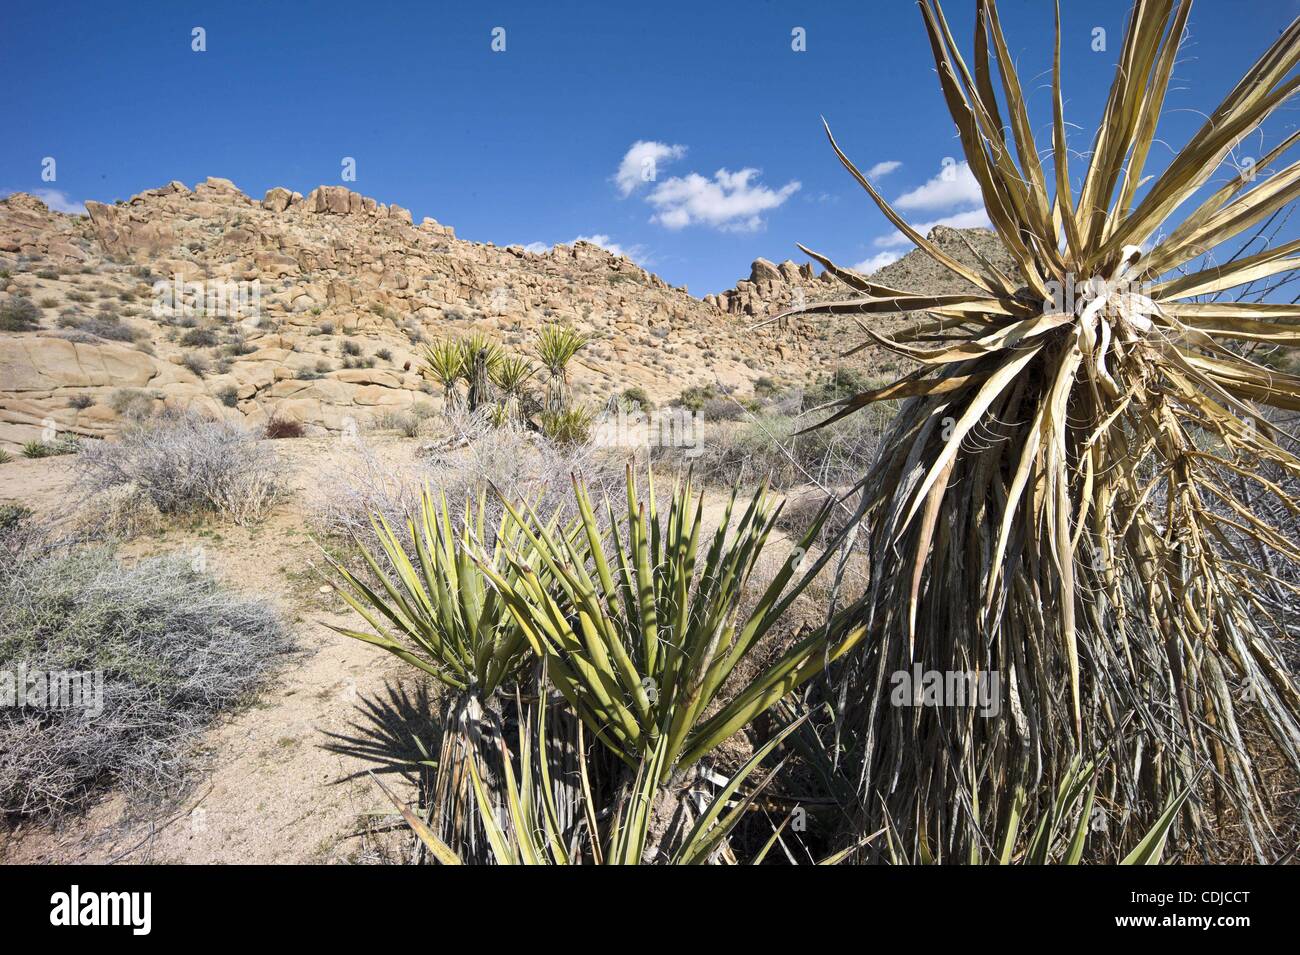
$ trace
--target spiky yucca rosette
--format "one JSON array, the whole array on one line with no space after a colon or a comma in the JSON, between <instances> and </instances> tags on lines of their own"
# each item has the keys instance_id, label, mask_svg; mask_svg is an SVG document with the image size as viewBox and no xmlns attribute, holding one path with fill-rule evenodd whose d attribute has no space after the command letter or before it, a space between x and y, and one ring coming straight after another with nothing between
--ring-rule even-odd
<instances>
[{"instance_id":1,"label":"spiky yucca rosette","mask_svg":"<svg viewBox=\"0 0 1300 955\"><path fill-rule=\"evenodd\" d=\"M1296 508L1275 481L1300 472L1266 409L1300 410L1300 378L1268 369L1245 356L1251 347L1300 345L1300 308L1231 300L1232 289L1297 267L1298 240L1206 267L1202 256L1275 214L1300 194L1300 163L1276 168L1300 132L1184 212L1235 147L1298 88L1300 21L1290 24L1162 173L1145 182L1144 171L1191 3L1135 2L1110 95L1077 199L1072 193L1060 84L1060 21L1057 13L1051 170L1044 168L993 0L977 3L973 76L961 58L938 2L920 3L944 94L990 218L1017 269L1007 276L982 257L969 269L910 228L831 140L840 159L898 230L976 290L956 295L919 295L875 283L808 252L864 297L799 311L865 316L925 310L933 319L889 339L859 321L871 340L921 366L890 386L841 401L837 418L876 401L907 398L863 489L872 567L865 648L855 675L862 709L847 727L859 735L866 832L887 826L902 855L951 861L1016 857L1019 836L1048 820L1053 797L1081 762L1097 764L1097 805L1111 845L1123 845L1182 790L1215 796L1187 802L1181 834L1205 834L1230 816L1264 857L1271 837L1242 723L1258 718L1287 762L1300 766L1300 697L1275 642L1277 604L1264 593L1294 590L1268 574L1256 548L1300 560L1295 547L1248 500ZM998 673L1002 706L992 717L976 708L895 706L890 678L917 665L928 671Z\"/></svg>"}]
</instances>

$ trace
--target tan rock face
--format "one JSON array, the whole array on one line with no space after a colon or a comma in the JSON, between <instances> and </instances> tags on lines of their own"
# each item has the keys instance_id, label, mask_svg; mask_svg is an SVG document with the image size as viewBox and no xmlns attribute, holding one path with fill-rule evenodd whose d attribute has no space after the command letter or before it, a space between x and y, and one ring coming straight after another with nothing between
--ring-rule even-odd
<instances>
[{"instance_id":1,"label":"tan rock face","mask_svg":"<svg viewBox=\"0 0 1300 955\"><path fill-rule=\"evenodd\" d=\"M52 337L0 337L0 382L4 382L4 391L11 393L48 391L60 388L125 387L145 387L159 372L151 356L115 343L87 344Z\"/></svg>"},{"instance_id":2,"label":"tan rock face","mask_svg":"<svg viewBox=\"0 0 1300 955\"><path fill-rule=\"evenodd\" d=\"M796 383L837 363L844 341L821 320L755 328L755 321L798 302L845 296L847 290L808 265L759 259L735 288L700 300L631 262L584 241L538 254L458 239L452 228L427 217L415 228L410 211L334 185L320 185L305 197L280 186L253 200L228 179L212 177L191 189L176 181L113 205L87 201L87 217L55 214L36 198L19 194L0 200L0 266L11 274L3 295L24 294L34 301L53 300L34 331L0 333L0 444L33 438L47 418L84 434L108 434L122 423L108 401L118 389L142 390L173 407L195 407L257 423L275 413L330 430L355 426L384 411L440 399L420 374L422 345L433 338L482 332L515 353L529 354L543 325L564 322L595 337L571 367L575 396L596 405L632 386L643 387L657 403L675 398L689 385L727 385L744 395L763 374ZM177 277L208 292L228 287L240 292L241 311L184 315L161 305L155 283ZM105 307L120 321L107 329L87 322Z\"/></svg>"}]
</instances>

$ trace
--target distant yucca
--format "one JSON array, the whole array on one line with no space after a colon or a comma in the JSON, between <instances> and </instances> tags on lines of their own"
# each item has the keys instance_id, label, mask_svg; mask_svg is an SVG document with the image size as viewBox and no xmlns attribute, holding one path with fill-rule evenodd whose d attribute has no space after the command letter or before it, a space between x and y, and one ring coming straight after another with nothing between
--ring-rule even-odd
<instances>
[{"instance_id":1,"label":"distant yucca","mask_svg":"<svg viewBox=\"0 0 1300 955\"><path fill-rule=\"evenodd\" d=\"M855 670L863 789L866 832L888 825L906 854L960 862L996 856L1000 838L1044 819L1081 758L1096 763L1115 845L1152 819L1208 765L1220 806L1229 806L1263 856L1269 832L1241 722L1246 712L1260 717L1286 761L1300 767L1300 696L1274 641L1276 604L1265 592L1293 592L1254 559L1259 547L1294 561L1300 553L1249 501L1296 509L1273 478L1300 475L1299 464L1260 407L1300 410L1300 378L1251 362L1240 344L1300 345L1300 308L1222 299L1231 288L1296 268L1299 240L1211 264L1193 262L1300 197L1300 163L1275 167L1300 132L1204 197L1171 228L1169 219L1215 175L1230 152L1300 86L1300 21L1290 24L1161 173L1143 173L1190 9L1190 0L1144 0L1133 5L1111 91L1078 195L1071 188L1060 77L1060 24L1057 18L1050 167L1045 170L993 0L977 0L973 74L961 57L937 1L920 4L944 95L986 209L1016 268L1008 275L980 256L978 268L959 263L904 222L831 140L838 157L898 230L974 289L932 296L886 287L808 252L863 297L801 309L809 313L874 315L924 310L934 319L891 338L865 327L871 341L922 366L889 386L839 401L839 417L877 401L906 398L881 458L861 484L872 566L863 654ZM985 720L969 710L892 706L889 680L918 663L928 670L1000 674L1004 692L999 715ZM1195 798L1184 809L1184 831L1208 835L1219 821Z\"/></svg>"},{"instance_id":2,"label":"distant yucca","mask_svg":"<svg viewBox=\"0 0 1300 955\"><path fill-rule=\"evenodd\" d=\"M568 404L568 381L567 372L568 364L581 349L592 340L589 334L580 333L565 325L546 325L538 331L537 356L549 374L546 405L552 411L561 411Z\"/></svg>"},{"instance_id":3,"label":"distant yucca","mask_svg":"<svg viewBox=\"0 0 1300 955\"><path fill-rule=\"evenodd\" d=\"M457 341L449 339L441 339L425 346L423 351L424 369L429 376L444 389L444 405L447 410L452 410L460 406L460 397L457 387L464 370L464 352L462 347Z\"/></svg>"}]
</instances>

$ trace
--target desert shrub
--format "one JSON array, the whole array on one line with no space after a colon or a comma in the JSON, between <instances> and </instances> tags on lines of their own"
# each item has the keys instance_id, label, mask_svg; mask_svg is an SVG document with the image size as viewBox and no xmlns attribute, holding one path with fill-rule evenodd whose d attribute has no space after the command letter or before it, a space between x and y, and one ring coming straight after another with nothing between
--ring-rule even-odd
<instances>
[{"instance_id":1,"label":"desert shrub","mask_svg":"<svg viewBox=\"0 0 1300 955\"><path fill-rule=\"evenodd\" d=\"M627 403L634 403L647 412L655 407L654 403L649 397L645 389L639 386L634 386L626 389L622 392L621 397Z\"/></svg>"},{"instance_id":2,"label":"desert shrub","mask_svg":"<svg viewBox=\"0 0 1300 955\"><path fill-rule=\"evenodd\" d=\"M385 431L391 430L401 432L406 438L414 438L419 435L421 427L421 419L409 413L390 411L378 416L375 420L375 426L378 430Z\"/></svg>"},{"instance_id":3,"label":"desert shrub","mask_svg":"<svg viewBox=\"0 0 1300 955\"><path fill-rule=\"evenodd\" d=\"M243 337L238 337L222 346L222 352L228 356L235 357L247 355L257 351L257 347L248 342Z\"/></svg>"},{"instance_id":4,"label":"desert shrub","mask_svg":"<svg viewBox=\"0 0 1300 955\"><path fill-rule=\"evenodd\" d=\"M148 393L135 389L123 388L114 390L109 399L109 405L119 416L136 419L147 417L153 412L154 400Z\"/></svg>"},{"instance_id":5,"label":"desert shrub","mask_svg":"<svg viewBox=\"0 0 1300 955\"><path fill-rule=\"evenodd\" d=\"M749 485L767 478L775 489L815 483L834 489L855 482L862 469L873 461L883 432L889 421L890 409L882 408L874 414L853 416L821 429L798 435L815 420L808 417L791 417L769 411L754 415L739 423L720 423L700 430L690 445L657 448L654 456L661 465L683 469L689 466L709 483L727 485L738 483Z\"/></svg>"},{"instance_id":6,"label":"desert shrub","mask_svg":"<svg viewBox=\"0 0 1300 955\"><path fill-rule=\"evenodd\" d=\"M225 407L236 407L239 399L238 390L234 385L228 385L221 388L217 393L218 398Z\"/></svg>"},{"instance_id":7,"label":"desert shrub","mask_svg":"<svg viewBox=\"0 0 1300 955\"><path fill-rule=\"evenodd\" d=\"M272 416L266 423L263 430L263 436L268 439L277 439L300 438L305 436L306 431L304 425L296 419L282 418Z\"/></svg>"},{"instance_id":8,"label":"desert shrub","mask_svg":"<svg viewBox=\"0 0 1300 955\"><path fill-rule=\"evenodd\" d=\"M0 535L9 534L15 530L32 515L32 510L27 506L17 503L5 503L0 505Z\"/></svg>"},{"instance_id":9,"label":"desert shrub","mask_svg":"<svg viewBox=\"0 0 1300 955\"><path fill-rule=\"evenodd\" d=\"M701 418L707 422L734 421L740 420L746 416L746 409L736 401L728 397L705 399L697 410Z\"/></svg>"},{"instance_id":10,"label":"desert shrub","mask_svg":"<svg viewBox=\"0 0 1300 955\"><path fill-rule=\"evenodd\" d=\"M40 312L36 305L28 298L22 295L14 295L0 305L0 331L29 331L39 327Z\"/></svg>"},{"instance_id":11,"label":"desert shrub","mask_svg":"<svg viewBox=\"0 0 1300 955\"><path fill-rule=\"evenodd\" d=\"M159 530L163 524L163 516L154 503L134 485L124 484L84 496L68 520L66 528L74 539L83 541L100 540L127 540Z\"/></svg>"},{"instance_id":12,"label":"desert shrub","mask_svg":"<svg viewBox=\"0 0 1300 955\"><path fill-rule=\"evenodd\" d=\"M219 343L216 334L212 329L195 327L189 330L180 338L180 345L188 347L214 347Z\"/></svg>"},{"instance_id":13,"label":"desert shrub","mask_svg":"<svg viewBox=\"0 0 1300 955\"><path fill-rule=\"evenodd\" d=\"M351 340L344 340L340 347L343 354L349 356L360 356L362 352L361 346Z\"/></svg>"},{"instance_id":14,"label":"desert shrub","mask_svg":"<svg viewBox=\"0 0 1300 955\"><path fill-rule=\"evenodd\" d=\"M55 297L43 297L39 303L40 307L45 308L56 308L59 304L59 299Z\"/></svg>"},{"instance_id":15,"label":"desert shrub","mask_svg":"<svg viewBox=\"0 0 1300 955\"><path fill-rule=\"evenodd\" d=\"M312 502L312 525L322 535L361 539L368 546L377 546L369 514L381 514L394 527L401 527L418 512L421 489L426 486L453 502L476 498L492 484L509 500L530 500L541 514L560 513L565 520L575 516L571 478L576 474L594 489L613 489L622 483L625 458L609 449L586 444L559 445L540 434L520 429L492 427L487 413L460 413L442 417L447 430L439 437L435 459L411 463L387 461L371 446L359 441L351 459L322 474L316 499ZM495 527L502 509L494 494L487 494L488 526Z\"/></svg>"},{"instance_id":16,"label":"desert shrub","mask_svg":"<svg viewBox=\"0 0 1300 955\"><path fill-rule=\"evenodd\" d=\"M837 366L830 375L821 377L814 385L804 390L803 403L803 410L812 409L833 401L867 391L874 387L867 375L859 369L848 366Z\"/></svg>"},{"instance_id":17,"label":"desert shrub","mask_svg":"<svg viewBox=\"0 0 1300 955\"><path fill-rule=\"evenodd\" d=\"M274 451L258 442L256 436L239 426L192 413L171 413L125 428L116 443L98 442L78 457L77 468L87 489L94 492L125 484L135 485L164 514L215 512L237 524L245 525L265 515L280 493L279 462Z\"/></svg>"},{"instance_id":18,"label":"desert shrub","mask_svg":"<svg viewBox=\"0 0 1300 955\"><path fill-rule=\"evenodd\" d=\"M706 401L715 397L715 393L712 387L706 386L692 386L683 390L675 403L692 411L699 411Z\"/></svg>"},{"instance_id":19,"label":"desert shrub","mask_svg":"<svg viewBox=\"0 0 1300 955\"><path fill-rule=\"evenodd\" d=\"M315 372L319 375L327 374L332 370L332 366L330 362L326 360L318 360L315 366Z\"/></svg>"},{"instance_id":20,"label":"desert shrub","mask_svg":"<svg viewBox=\"0 0 1300 955\"><path fill-rule=\"evenodd\" d=\"M392 357L392 351L386 348L381 348L375 352L375 357L383 361L391 361Z\"/></svg>"},{"instance_id":21,"label":"desert shrub","mask_svg":"<svg viewBox=\"0 0 1300 955\"><path fill-rule=\"evenodd\" d=\"M153 558L126 565L102 548L19 557L0 573L0 671L28 675L86 674L86 682L63 680L64 699L35 704L29 687L24 687L29 705L0 707L0 810L7 814L44 814L78 807L106 782L115 782L159 796L175 790L182 781L192 738L219 713L243 701L289 645L288 633L275 611L265 604L228 592L179 557ZM92 692L69 699L65 691L81 685Z\"/></svg>"},{"instance_id":22,"label":"desert shrub","mask_svg":"<svg viewBox=\"0 0 1300 955\"><path fill-rule=\"evenodd\" d=\"M334 324L331 322L321 322L317 329L319 334L327 336L334 334L335 328Z\"/></svg>"},{"instance_id":23,"label":"desert shrub","mask_svg":"<svg viewBox=\"0 0 1300 955\"><path fill-rule=\"evenodd\" d=\"M181 364L199 378L204 378L210 369L210 363L206 357L197 353L192 353L184 356Z\"/></svg>"},{"instance_id":24,"label":"desert shrub","mask_svg":"<svg viewBox=\"0 0 1300 955\"><path fill-rule=\"evenodd\" d=\"M87 303L92 300L92 296L85 292L78 290L68 292L67 296L68 300L77 303Z\"/></svg>"},{"instance_id":25,"label":"desert shrub","mask_svg":"<svg viewBox=\"0 0 1300 955\"><path fill-rule=\"evenodd\" d=\"M46 268L39 270L35 273L37 277L46 280L57 280L59 277L59 272L53 269Z\"/></svg>"},{"instance_id":26,"label":"desert shrub","mask_svg":"<svg viewBox=\"0 0 1300 955\"><path fill-rule=\"evenodd\" d=\"M85 394L78 394L70 397L69 401L69 405L74 408L79 410L83 410L90 407L94 404L94 400L92 396Z\"/></svg>"},{"instance_id":27,"label":"desert shrub","mask_svg":"<svg viewBox=\"0 0 1300 955\"><path fill-rule=\"evenodd\" d=\"M101 339L119 341L133 341L138 337L138 333L130 327L122 323L118 315L110 311L102 310L92 317L76 321L72 326L78 330Z\"/></svg>"}]
</instances>

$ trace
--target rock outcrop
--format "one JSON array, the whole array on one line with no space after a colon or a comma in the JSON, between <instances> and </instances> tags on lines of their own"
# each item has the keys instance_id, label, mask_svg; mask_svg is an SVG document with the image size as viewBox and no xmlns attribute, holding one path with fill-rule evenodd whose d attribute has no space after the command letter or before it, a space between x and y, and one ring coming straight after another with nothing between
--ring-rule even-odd
<instances>
[{"instance_id":1,"label":"rock outcrop","mask_svg":"<svg viewBox=\"0 0 1300 955\"><path fill-rule=\"evenodd\" d=\"M758 259L736 287L700 300L620 256L582 241L541 252L457 239L453 229L427 217L416 227L408 209L327 184L302 194L280 186L252 199L228 179L210 178L192 188L175 181L113 204L86 202L87 217L53 213L37 198L19 193L0 200L0 307L19 296L38 306L39 321L0 330L0 444L13 446L55 430L102 437L121 425L120 409L151 401L155 406L192 407L256 424L272 416L292 417L315 429L344 430L376 415L440 397L420 373L422 345L432 338L481 332L520 354L531 352L540 326L563 321L594 337L571 367L575 395L593 406L632 386L658 401L674 398L691 385L720 385L745 393L761 375L793 383L827 372L845 346L842 329L819 317L763 326L760 321L801 304L850 294L839 282L807 265ZM886 285L940 291L954 280L915 251L877 274ZM935 230L936 239L952 254L969 262L968 240L984 244L983 254L998 255L992 233Z\"/></svg>"},{"instance_id":2,"label":"rock outcrop","mask_svg":"<svg viewBox=\"0 0 1300 955\"><path fill-rule=\"evenodd\" d=\"M192 188L176 181L117 203L86 202L87 217L56 214L35 198L18 193L0 201L0 301L22 295L41 307L38 328L0 332L0 444L21 444L49 428L102 437L120 425L121 392L141 391L161 406L195 407L255 424L273 415L295 417L312 428L340 429L386 411L440 398L420 374L422 345L433 337L483 332L519 353L531 351L540 326L563 321L595 336L573 365L576 396L595 405L631 386L661 401L693 385L721 383L745 391L760 374L799 372L815 364L808 346L778 328L757 332L733 316L755 313L714 308L620 256L583 241L542 252L458 240L453 229L427 217L415 226L410 211L337 186L322 185L304 195L280 186L252 199L228 179L210 178ZM784 274L806 275L791 264L763 277L774 287Z\"/></svg>"}]
</instances>

